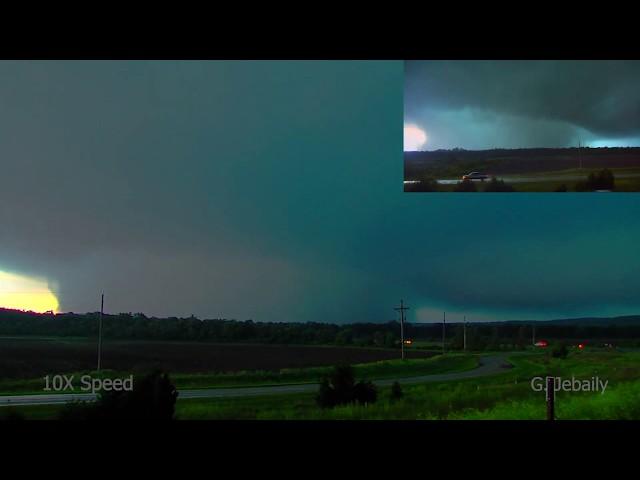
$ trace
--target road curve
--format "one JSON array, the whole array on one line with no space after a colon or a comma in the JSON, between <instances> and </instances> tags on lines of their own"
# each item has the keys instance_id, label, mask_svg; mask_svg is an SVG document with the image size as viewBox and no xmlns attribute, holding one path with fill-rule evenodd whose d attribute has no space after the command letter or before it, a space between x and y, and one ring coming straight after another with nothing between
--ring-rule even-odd
<instances>
[{"instance_id":1,"label":"road curve","mask_svg":"<svg viewBox=\"0 0 640 480\"><path fill-rule=\"evenodd\" d=\"M319 385L315 382L305 384L282 385L251 387L244 387L180 390L178 399L209 398L246 397L258 396L316 392ZM501 372L510 367L505 355L493 355L481 357L479 366L474 369L458 372L444 373L392 379L372 380L379 386L389 386L396 380L401 384L407 385L434 382L459 380L493 375ZM90 393L86 394L47 394L0 396L0 406L21 405L50 405L63 404L75 401L95 401L98 395Z\"/></svg>"}]
</instances>

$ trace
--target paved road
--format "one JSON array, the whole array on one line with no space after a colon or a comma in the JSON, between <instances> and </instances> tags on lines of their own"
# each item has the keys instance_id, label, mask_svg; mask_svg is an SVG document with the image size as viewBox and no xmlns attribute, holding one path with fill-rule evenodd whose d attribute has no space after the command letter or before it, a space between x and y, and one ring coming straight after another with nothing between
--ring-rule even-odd
<instances>
[{"instance_id":1,"label":"paved road","mask_svg":"<svg viewBox=\"0 0 640 480\"><path fill-rule=\"evenodd\" d=\"M266 386L183 390L179 391L179 399L200 398L215 398L242 397L317 392L318 384L309 384ZM473 378L497 374L510 367L505 354L481 357L480 364L477 368L467 371L398 378L398 382L405 385ZM96 401L97 394L50 394L28 395L0 396L0 406L17 405L47 405L62 404L74 401ZM383 379L374 381L379 386L389 386L397 379Z\"/></svg>"},{"instance_id":2,"label":"paved road","mask_svg":"<svg viewBox=\"0 0 640 480\"><path fill-rule=\"evenodd\" d=\"M498 175L496 176L498 180L502 180L507 183L526 183L537 182L558 181L571 182L583 180L586 180L586 175L572 174L547 174L549 175L519 176L504 176ZM460 178L456 179L440 179L436 180L437 183L443 185L454 185L460 182ZM615 179L628 178L636 178L640 177L640 174L634 173L619 173L615 175ZM418 181L406 181L403 183L421 183ZM478 180L472 181L477 184L484 184ZM485 180L484 183L486 183L490 180Z\"/></svg>"}]
</instances>

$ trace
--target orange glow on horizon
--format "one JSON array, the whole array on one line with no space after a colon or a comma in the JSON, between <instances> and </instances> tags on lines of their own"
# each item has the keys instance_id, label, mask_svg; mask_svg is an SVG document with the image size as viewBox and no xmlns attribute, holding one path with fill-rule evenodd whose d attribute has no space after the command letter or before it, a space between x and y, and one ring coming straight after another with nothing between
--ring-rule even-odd
<instances>
[{"instance_id":1,"label":"orange glow on horizon","mask_svg":"<svg viewBox=\"0 0 640 480\"><path fill-rule=\"evenodd\" d=\"M10 309L39 312L41 313L51 311L58 314L59 303L57 298L51 291L46 281L7 272L0 271L0 307Z\"/></svg>"}]
</instances>

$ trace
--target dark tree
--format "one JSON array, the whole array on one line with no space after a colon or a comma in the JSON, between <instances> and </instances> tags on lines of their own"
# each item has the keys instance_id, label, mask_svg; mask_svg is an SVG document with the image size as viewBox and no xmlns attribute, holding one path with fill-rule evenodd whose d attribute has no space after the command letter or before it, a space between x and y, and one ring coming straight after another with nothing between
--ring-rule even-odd
<instances>
[{"instance_id":1,"label":"dark tree","mask_svg":"<svg viewBox=\"0 0 640 480\"><path fill-rule=\"evenodd\" d=\"M350 329L346 329L341 331L336 335L335 343L338 345L345 345L352 344L353 342L353 331Z\"/></svg>"},{"instance_id":2,"label":"dark tree","mask_svg":"<svg viewBox=\"0 0 640 480\"><path fill-rule=\"evenodd\" d=\"M495 177L492 177L490 181L486 185L484 189L485 192L512 192L516 190L510 185L505 183L504 180L499 180Z\"/></svg>"},{"instance_id":3,"label":"dark tree","mask_svg":"<svg viewBox=\"0 0 640 480\"><path fill-rule=\"evenodd\" d=\"M323 408L332 408L337 404L335 392L330 383L329 378L326 376L321 379L321 380L318 392L316 396L316 401L319 406Z\"/></svg>"},{"instance_id":4,"label":"dark tree","mask_svg":"<svg viewBox=\"0 0 640 480\"><path fill-rule=\"evenodd\" d=\"M377 346L384 346L385 344L385 333L382 331L375 331L373 335L373 344Z\"/></svg>"},{"instance_id":5,"label":"dark tree","mask_svg":"<svg viewBox=\"0 0 640 480\"><path fill-rule=\"evenodd\" d=\"M499 331L497 326L493 326L491 330L491 335L488 344L486 345L486 349L489 350L499 350L501 346L500 341L499 335Z\"/></svg>"},{"instance_id":6,"label":"dark tree","mask_svg":"<svg viewBox=\"0 0 640 480\"><path fill-rule=\"evenodd\" d=\"M354 398L354 391L355 381L352 367L349 365L337 365L329 375L322 379L317 397L316 398L318 404L322 407L326 407L330 408L336 405L348 403L352 402Z\"/></svg>"},{"instance_id":7,"label":"dark tree","mask_svg":"<svg viewBox=\"0 0 640 480\"><path fill-rule=\"evenodd\" d=\"M607 190L613 190L615 186L615 179L613 173L608 169L606 168L596 173L590 172L586 181L576 183L576 191L584 191Z\"/></svg>"},{"instance_id":8,"label":"dark tree","mask_svg":"<svg viewBox=\"0 0 640 480\"><path fill-rule=\"evenodd\" d=\"M60 414L60 418L66 420L170 420L174 419L175 403L179 394L165 372L155 371L136 382L134 378L132 391L116 391L102 392L95 404L81 403L68 405Z\"/></svg>"},{"instance_id":9,"label":"dark tree","mask_svg":"<svg viewBox=\"0 0 640 480\"><path fill-rule=\"evenodd\" d=\"M526 327L523 325L518 328L518 331L515 343L518 349L524 349L526 345L526 335L527 335L526 331Z\"/></svg>"},{"instance_id":10,"label":"dark tree","mask_svg":"<svg viewBox=\"0 0 640 480\"><path fill-rule=\"evenodd\" d=\"M354 400L361 404L371 404L376 402L377 398L377 387L373 383L369 381L365 382L360 380L354 387L354 394L353 396Z\"/></svg>"},{"instance_id":11,"label":"dark tree","mask_svg":"<svg viewBox=\"0 0 640 480\"><path fill-rule=\"evenodd\" d=\"M551 350L550 352L552 357L555 358L565 359L568 355L568 349L565 343L563 342L558 342L560 343L555 344Z\"/></svg>"},{"instance_id":12,"label":"dark tree","mask_svg":"<svg viewBox=\"0 0 640 480\"><path fill-rule=\"evenodd\" d=\"M384 346L388 348L394 348L396 345L396 336L395 334L391 332L387 332L385 335L384 342Z\"/></svg>"},{"instance_id":13,"label":"dark tree","mask_svg":"<svg viewBox=\"0 0 640 480\"><path fill-rule=\"evenodd\" d=\"M615 185L614 176L610 169L605 168L599 173L598 178L598 189L607 190L613 190Z\"/></svg>"},{"instance_id":14,"label":"dark tree","mask_svg":"<svg viewBox=\"0 0 640 480\"><path fill-rule=\"evenodd\" d=\"M332 408L337 405L347 404L355 402L362 404L374 403L377 399L377 389L375 385L370 382L366 382L360 381L356 385L352 367L348 365L340 365L335 367L330 374L322 378L316 398L317 404L323 408Z\"/></svg>"},{"instance_id":15,"label":"dark tree","mask_svg":"<svg viewBox=\"0 0 640 480\"><path fill-rule=\"evenodd\" d=\"M392 385L391 387L391 391L390 395L391 401L396 401L402 398L403 396L403 392L399 382L395 381Z\"/></svg>"},{"instance_id":16,"label":"dark tree","mask_svg":"<svg viewBox=\"0 0 640 480\"><path fill-rule=\"evenodd\" d=\"M457 325L455 328L455 332L449 344L449 348L455 350L462 350L464 347L464 327L461 325Z\"/></svg>"}]
</instances>

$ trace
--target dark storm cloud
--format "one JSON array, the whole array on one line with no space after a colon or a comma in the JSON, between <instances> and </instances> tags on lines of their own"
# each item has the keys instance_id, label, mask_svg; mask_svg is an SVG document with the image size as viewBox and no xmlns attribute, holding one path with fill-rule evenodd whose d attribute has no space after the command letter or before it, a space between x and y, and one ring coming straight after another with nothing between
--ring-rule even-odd
<instances>
[{"instance_id":1,"label":"dark storm cloud","mask_svg":"<svg viewBox=\"0 0 640 480\"><path fill-rule=\"evenodd\" d=\"M488 149L494 146L565 146L575 143L580 138L595 141L599 139L640 139L640 61L406 61L405 119L449 135L445 142L433 135L436 144L448 147L466 147L462 142ZM471 118L473 112L477 115L485 114L485 118ZM438 128L444 121L446 128ZM451 121L447 123L447 113Z\"/></svg>"},{"instance_id":2,"label":"dark storm cloud","mask_svg":"<svg viewBox=\"0 0 640 480\"><path fill-rule=\"evenodd\" d=\"M114 309L282 319L282 315L308 312L309 306L297 307L306 285L357 276L340 266L340 261L353 247L350 240L369 208L364 199L346 200L338 193L348 191L355 176L354 152L363 151L375 172L392 166L401 129L401 64L383 66L372 62L28 62L0 64L2 115L4 189L0 193L2 226L2 268L27 273L46 273L57 287L63 309L93 310L97 291L108 289ZM385 147L362 149L374 131ZM328 258L338 265L324 268Z\"/></svg>"},{"instance_id":3,"label":"dark storm cloud","mask_svg":"<svg viewBox=\"0 0 640 480\"><path fill-rule=\"evenodd\" d=\"M570 315L638 313L640 253L632 239L639 237L640 204L633 195L593 196L516 196L507 201L491 196L473 201L455 196L406 195L402 191L402 62L0 62L0 269L47 277L60 296L62 310L95 311L101 289L106 290L107 310L262 320L385 321L396 318L392 307L403 297L411 304L410 318L428 321L440 319L441 309L489 318L545 318ZM495 114L473 110L467 115L491 117Z\"/></svg>"}]
</instances>

